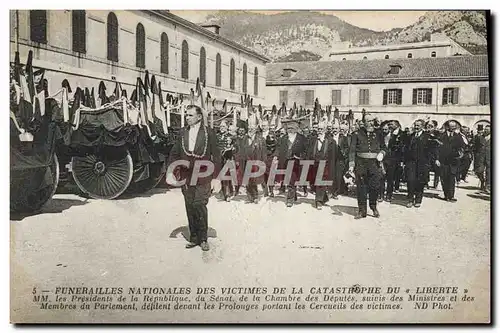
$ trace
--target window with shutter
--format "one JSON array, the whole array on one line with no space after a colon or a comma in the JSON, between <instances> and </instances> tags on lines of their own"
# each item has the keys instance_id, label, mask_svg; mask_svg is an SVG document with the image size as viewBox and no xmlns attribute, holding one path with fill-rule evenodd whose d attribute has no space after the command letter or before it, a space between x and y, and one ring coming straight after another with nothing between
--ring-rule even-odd
<instances>
[{"instance_id":1,"label":"window with shutter","mask_svg":"<svg viewBox=\"0 0 500 333\"><path fill-rule=\"evenodd\" d=\"M255 67L254 72L254 95L257 96L258 96L258 71L257 67Z\"/></svg>"},{"instance_id":2,"label":"window with shutter","mask_svg":"<svg viewBox=\"0 0 500 333\"><path fill-rule=\"evenodd\" d=\"M107 59L111 61L118 62L119 57L118 56L118 21L116 16L113 12L109 12L107 20Z\"/></svg>"},{"instance_id":3,"label":"window with shutter","mask_svg":"<svg viewBox=\"0 0 500 333\"><path fill-rule=\"evenodd\" d=\"M455 104L459 104L459 88L453 88L453 99L452 103Z\"/></svg>"},{"instance_id":4,"label":"window with shutter","mask_svg":"<svg viewBox=\"0 0 500 333\"><path fill-rule=\"evenodd\" d=\"M279 94L279 105L282 105L284 103L286 106L288 103L288 91L280 91Z\"/></svg>"},{"instance_id":5,"label":"window with shutter","mask_svg":"<svg viewBox=\"0 0 500 333\"><path fill-rule=\"evenodd\" d=\"M230 89L233 90L235 89L235 63L234 59L231 59L230 64Z\"/></svg>"},{"instance_id":6,"label":"window with shutter","mask_svg":"<svg viewBox=\"0 0 500 333\"><path fill-rule=\"evenodd\" d=\"M384 105L400 105L402 101L402 90L400 89L385 89L384 92Z\"/></svg>"},{"instance_id":7,"label":"window with shutter","mask_svg":"<svg viewBox=\"0 0 500 333\"><path fill-rule=\"evenodd\" d=\"M332 105L341 105L341 90L332 90Z\"/></svg>"},{"instance_id":8,"label":"window with shutter","mask_svg":"<svg viewBox=\"0 0 500 333\"><path fill-rule=\"evenodd\" d=\"M204 47L201 47L200 52L200 65L199 72L200 70L199 78L200 76L200 81L203 85L204 82L206 85L206 52Z\"/></svg>"},{"instance_id":9,"label":"window with shutter","mask_svg":"<svg viewBox=\"0 0 500 333\"><path fill-rule=\"evenodd\" d=\"M168 74L169 72L168 68L169 58L169 42L168 37L166 33L162 33L161 38L161 73Z\"/></svg>"},{"instance_id":10,"label":"window with shutter","mask_svg":"<svg viewBox=\"0 0 500 333\"><path fill-rule=\"evenodd\" d=\"M143 68L145 68L145 33L144 26L140 23L139 23L136 28L136 67Z\"/></svg>"},{"instance_id":11,"label":"window with shutter","mask_svg":"<svg viewBox=\"0 0 500 333\"><path fill-rule=\"evenodd\" d=\"M306 90L305 93L305 103L306 107L309 106L313 106L314 104L314 90Z\"/></svg>"},{"instance_id":12,"label":"window with shutter","mask_svg":"<svg viewBox=\"0 0 500 333\"><path fill-rule=\"evenodd\" d=\"M413 99L412 104L415 105L423 105L432 104L432 89L426 88L419 88L417 89L413 89Z\"/></svg>"},{"instance_id":13,"label":"window with shutter","mask_svg":"<svg viewBox=\"0 0 500 333\"><path fill-rule=\"evenodd\" d=\"M219 53L217 53L216 60L216 86L220 87L221 85L221 72L222 68L221 61L221 57Z\"/></svg>"},{"instance_id":14,"label":"window with shutter","mask_svg":"<svg viewBox=\"0 0 500 333\"><path fill-rule=\"evenodd\" d=\"M182 43L182 47L181 54L182 52L181 59L181 76L184 80L189 78L189 47L187 41L184 40Z\"/></svg>"},{"instance_id":15,"label":"window with shutter","mask_svg":"<svg viewBox=\"0 0 500 333\"><path fill-rule=\"evenodd\" d=\"M432 88L428 88L427 91L427 99L426 103L427 105L431 105L433 104L432 99Z\"/></svg>"},{"instance_id":16,"label":"window with shutter","mask_svg":"<svg viewBox=\"0 0 500 333\"><path fill-rule=\"evenodd\" d=\"M459 88L444 88L443 91L443 105L447 105L458 104L459 100Z\"/></svg>"},{"instance_id":17,"label":"window with shutter","mask_svg":"<svg viewBox=\"0 0 500 333\"><path fill-rule=\"evenodd\" d=\"M47 10L30 10L30 37L31 41L39 43L47 43Z\"/></svg>"},{"instance_id":18,"label":"window with shutter","mask_svg":"<svg viewBox=\"0 0 500 333\"><path fill-rule=\"evenodd\" d=\"M85 10L72 10L72 50L75 52L86 53L86 14Z\"/></svg>"},{"instance_id":19,"label":"window with shutter","mask_svg":"<svg viewBox=\"0 0 500 333\"><path fill-rule=\"evenodd\" d=\"M243 79L242 81L243 85L242 89L243 93L247 94L247 67L246 63L244 63L243 68Z\"/></svg>"},{"instance_id":20,"label":"window with shutter","mask_svg":"<svg viewBox=\"0 0 500 333\"><path fill-rule=\"evenodd\" d=\"M369 105L369 89L360 89L359 92L359 105Z\"/></svg>"},{"instance_id":21,"label":"window with shutter","mask_svg":"<svg viewBox=\"0 0 500 333\"><path fill-rule=\"evenodd\" d=\"M479 102L480 105L488 105L490 104L489 97L489 87L480 87L480 91Z\"/></svg>"}]
</instances>

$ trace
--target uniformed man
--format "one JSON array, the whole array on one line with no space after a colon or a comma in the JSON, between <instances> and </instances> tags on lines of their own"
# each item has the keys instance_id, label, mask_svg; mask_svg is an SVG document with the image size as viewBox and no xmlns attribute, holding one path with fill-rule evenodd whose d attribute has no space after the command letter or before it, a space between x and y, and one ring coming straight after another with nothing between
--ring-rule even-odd
<instances>
[{"instance_id":1,"label":"uniformed man","mask_svg":"<svg viewBox=\"0 0 500 333\"><path fill-rule=\"evenodd\" d=\"M358 213L355 219L365 218L367 215L367 193L369 198L369 205L374 217L379 218L380 214L377 208L377 200L380 189L380 181L382 174L380 163L383 159L386 153L383 138L380 132L376 132L374 126L374 117L369 114L365 114L362 128L352 134L349 158L349 171L355 173L357 189L358 209Z\"/></svg>"}]
</instances>

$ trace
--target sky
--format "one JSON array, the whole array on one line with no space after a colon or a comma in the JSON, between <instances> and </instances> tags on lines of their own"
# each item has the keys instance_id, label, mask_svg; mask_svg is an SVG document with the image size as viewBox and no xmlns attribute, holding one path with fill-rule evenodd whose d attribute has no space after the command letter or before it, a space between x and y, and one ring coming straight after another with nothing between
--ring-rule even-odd
<instances>
[{"instance_id":1,"label":"sky","mask_svg":"<svg viewBox=\"0 0 500 333\"><path fill-rule=\"evenodd\" d=\"M425 14L425 11L320 11L321 13L329 15L334 15L347 22L358 27L370 29L376 31L386 31L395 28L402 28L412 24L418 21L419 17ZM205 21L206 16L217 11L177 11L173 10L172 13L195 23L201 23ZM283 11L254 11L263 14L275 14Z\"/></svg>"}]
</instances>

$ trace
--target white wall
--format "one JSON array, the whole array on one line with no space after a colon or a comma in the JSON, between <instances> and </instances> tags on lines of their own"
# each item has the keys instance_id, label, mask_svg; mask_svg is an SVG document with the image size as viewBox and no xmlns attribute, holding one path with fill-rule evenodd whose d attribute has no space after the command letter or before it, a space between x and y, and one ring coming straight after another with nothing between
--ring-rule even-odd
<instances>
[{"instance_id":1,"label":"white wall","mask_svg":"<svg viewBox=\"0 0 500 333\"><path fill-rule=\"evenodd\" d=\"M72 52L71 11L58 10L48 11L48 45L40 45L29 40L29 10L19 10L19 47L21 62L26 62L28 50L34 50L34 66L48 68L49 89L54 92L60 88L62 78L67 78L72 86L83 85L97 88L99 81L104 80L110 89L114 89L115 80L120 82L128 90L129 96L135 86L136 78L145 72L135 66L135 38L136 27L139 22L143 24L146 34L146 69L162 83L162 89L172 92L179 92L187 94L194 85L199 74L199 55L201 46L205 47L207 58L206 65L207 91L221 102L227 98L229 102L239 102L242 91L242 67L245 62L248 68L248 93L254 98L254 105L264 104L264 96L266 72L265 64L262 60L188 29L143 11L128 11L118 10L114 12L117 17L119 26L119 60L117 64L107 60L107 18L109 11L101 10L87 10L86 18L87 37L86 41L87 51L85 55ZM161 47L160 42L162 32L167 33L169 40L169 74L160 73L161 63L160 54ZM181 47L183 39L187 41L189 46L189 80L181 79ZM215 87L215 60L217 52L221 53L222 65L222 87ZM236 64L235 91L231 90L229 84L229 63L232 56ZM259 77L259 96L253 96L254 67L258 67ZM14 30L11 28L11 61L13 61L15 50ZM11 11L11 27L15 25L15 11Z\"/></svg>"},{"instance_id":2,"label":"white wall","mask_svg":"<svg viewBox=\"0 0 500 333\"><path fill-rule=\"evenodd\" d=\"M323 107L332 104L331 90L341 90L341 105L335 106L341 111L347 111L351 108L355 113L360 112L364 107L367 111L380 113L380 118L388 118L395 117L404 121L411 122L420 117L429 117L444 120L456 117L457 120L470 124L482 119L490 119L490 106L479 105L479 87L489 87L488 81L476 81L472 82L446 82L412 83L364 84L324 85L309 85L267 86L265 99L268 107L274 105L279 106L279 91L284 90L288 91L288 101L287 108L291 108L296 101L297 107L305 106L305 90L314 90L315 97ZM412 105L413 88L431 88L433 104L429 105ZM383 105L383 89L402 89L402 105ZM443 88L459 87L459 105L442 105L442 98ZM359 105L359 89L370 89L370 105Z\"/></svg>"}]
</instances>

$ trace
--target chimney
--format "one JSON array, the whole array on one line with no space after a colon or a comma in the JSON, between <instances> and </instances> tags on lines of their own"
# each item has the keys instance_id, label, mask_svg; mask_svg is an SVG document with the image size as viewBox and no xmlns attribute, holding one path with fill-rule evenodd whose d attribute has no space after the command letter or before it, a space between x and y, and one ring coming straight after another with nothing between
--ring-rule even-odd
<instances>
[{"instance_id":1,"label":"chimney","mask_svg":"<svg viewBox=\"0 0 500 333\"><path fill-rule=\"evenodd\" d=\"M210 31L215 34L219 35L220 27L220 26L215 24L211 24L209 25L202 25L202 27Z\"/></svg>"},{"instance_id":2,"label":"chimney","mask_svg":"<svg viewBox=\"0 0 500 333\"><path fill-rule=\"evenodd\" d=\"M283 71L282 76L285 77L290 77L294 75L297 71L295 69L289 68L284 68Z\"/></svg>"},{"instance_id":3,"label":"chimney","mask_svg":"<svg viewBox=\"0 0 500 333\"><path fill-rule=\"evenodd\" d=\"M389 74L399 74L399 73L402 68L403 67L399 64L391 64L390 66L391 68L389 72Z\"/></svg>"}]
</instances>

